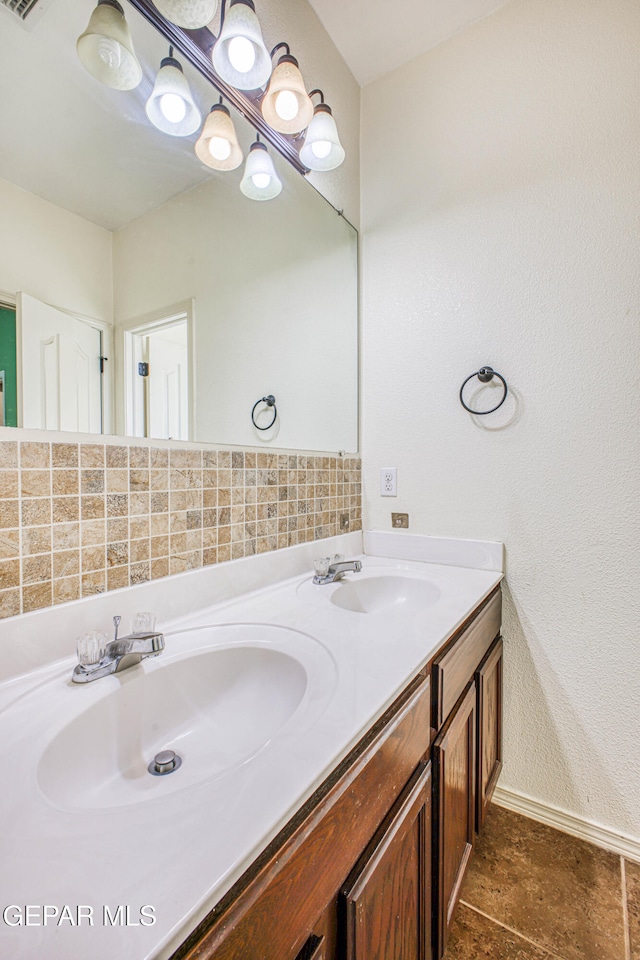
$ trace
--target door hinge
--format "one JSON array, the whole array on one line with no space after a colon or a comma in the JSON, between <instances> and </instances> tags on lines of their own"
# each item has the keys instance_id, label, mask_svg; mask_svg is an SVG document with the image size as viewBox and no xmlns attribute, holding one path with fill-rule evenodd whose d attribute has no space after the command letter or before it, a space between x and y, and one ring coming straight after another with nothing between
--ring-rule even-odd
<instances>
[{"instance_id":1,"label":"door hinge","mask_svg":"<svg viewBox=\"0 0 640 960\"><path fill-rule=\"evenodd\" d=\"M149 362L138 362L138 374L142 377L149 377Z\"/></svg>"},{"instance_id":2,"label":"door hinge","mask_svg":"<svg viewBox=\"0 0 640 960\"><path fill-rule=\"evenodd\" d=\"M104 365L107 360L108 362L108 357L104 356L100 356L99 358L100 364L100 374L104 373L104 369L105 369Z\"/></svg>"}]
</instances>

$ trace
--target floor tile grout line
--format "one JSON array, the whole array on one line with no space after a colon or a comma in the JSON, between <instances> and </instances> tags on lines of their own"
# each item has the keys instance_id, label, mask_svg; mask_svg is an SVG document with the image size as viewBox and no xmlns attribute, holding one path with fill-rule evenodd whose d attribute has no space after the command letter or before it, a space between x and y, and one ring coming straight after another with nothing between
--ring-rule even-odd
<instances>
[{"instance_id":1,"label":"floor tile grout line","mask_svg":"<svg viewBox=\"0 0 640 960\"><path fill-rule=\"evenodd\" d=\"M631 960L631 950L628 906L626 876L626 865L624 857L620 856L621 868L622 907L623 913L624 945L625 943L625 960Z\"/></svg>"},{"instance_id":2,"label":"floor tile grout line","mask_svg":"<svg viewBox=\"0 0 640 960\"><path fill-rule=\"evenodd\" d=\"M541 944L529 938L513 928L505 924L467 902L461 899L460 903L481 916L508 931L536 948L555 960L564 960L566 959L550 950Z\"/></svg>"}]
</instances>

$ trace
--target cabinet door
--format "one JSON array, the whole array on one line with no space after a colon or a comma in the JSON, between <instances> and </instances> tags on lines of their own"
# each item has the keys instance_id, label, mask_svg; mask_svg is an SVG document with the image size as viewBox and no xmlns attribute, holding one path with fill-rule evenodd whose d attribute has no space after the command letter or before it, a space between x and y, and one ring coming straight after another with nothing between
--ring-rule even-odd
<instances>
[{"instance_id":1,"label":"cabinet door","mask_svg":"<svg viewBox=\"0 0 640 960\"><path fill-rule=\"evenodd\" d=\"M342 910L345 920L346 960L431 960L431 878L430 863L431 841L431 765L421 764L351 874L342 890Z\"/></svg>"},{"instance_id":2,"label":"cabinet door","mask_svg":"<svg viewBox=\"0 0 640 960\"><path fill-rule=\"evenodd\" d=\"M438 959L443 955L454 909L473 849L475 833L475 739L476 688L473 682L466 689L434 744L433 755L434 770L435 874L435 913L437 928L436 943Z\"/></svg>"},{"instance_id":3,"label":"cabinet door","mask_svg":"<svg viewBox=\"0 0 640 960\"><path fill-rule=\"evenodd\" d=\"M475 675L477 690L477 745L476 828L479 833L483 825L487 810L502 768L502 727L503 697L502 693L503 681L503 639L498 638L480 665Z\"/></svg>"}]
</instances>

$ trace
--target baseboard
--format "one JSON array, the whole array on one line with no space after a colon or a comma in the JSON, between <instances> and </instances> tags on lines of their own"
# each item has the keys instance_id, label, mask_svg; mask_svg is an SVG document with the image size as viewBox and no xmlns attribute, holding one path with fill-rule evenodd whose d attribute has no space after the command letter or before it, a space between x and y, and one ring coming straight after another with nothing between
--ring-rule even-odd
<instances>
[{"instance_id":1,"label":"baseboard","mask_svg":"<svg viewBox=\"0 0 640 960\"><path fill-rule=\"evenodd\" d=\"M493 803L569 834L585 840L633 861L640 862L640 841L629 836L608 829L554 807L547 805L521 794L498 786L493 794Z\"/></svg>"}]
</instances>

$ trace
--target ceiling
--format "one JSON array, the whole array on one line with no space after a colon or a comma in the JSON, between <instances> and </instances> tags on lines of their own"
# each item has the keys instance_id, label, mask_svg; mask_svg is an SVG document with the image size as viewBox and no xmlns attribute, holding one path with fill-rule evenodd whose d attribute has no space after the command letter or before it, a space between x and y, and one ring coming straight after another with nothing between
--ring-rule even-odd
<instances>
[{"instance_id":1,"label":"ceiling","mask_svg":"<svg viewBox=\"0 0 640 960\"><path fill-rule=\"evenodd\" d=\"M309 0L312 6L359 84L364 85L398 67L505 5L509 0L390 0Z\"/></svg>"}]
</instances>

